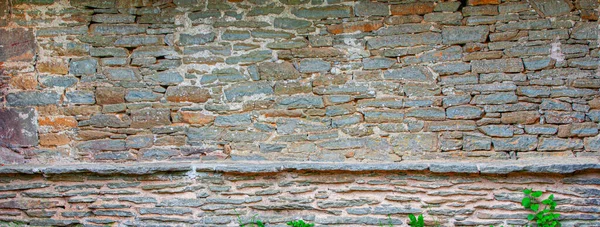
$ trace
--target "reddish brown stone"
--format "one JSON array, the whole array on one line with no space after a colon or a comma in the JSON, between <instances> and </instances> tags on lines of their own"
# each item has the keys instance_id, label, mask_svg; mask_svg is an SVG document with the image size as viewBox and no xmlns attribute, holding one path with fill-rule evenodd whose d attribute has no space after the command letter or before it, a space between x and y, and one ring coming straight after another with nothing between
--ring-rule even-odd
<instances>
[{"instance_id":1,"label":"reddish brown stone","mask_svg":"<svg viewBox=\"0 0 600 227\"><path fill-rule=\"evenodd\" d=\"M496 5L500 4L500 0L468 0L468 5L474 6L481 5Z\"/></svg>"},{"instance_id":2,"label":"reddish brown stone","mask_svg":"<svg viewBox=\"0 0 600 227\"><path fill-rule=\"evenodd\" d=\"M184 136L165 136L163 137L159 137L155 139L154 145L159 146L184 146L186 143L186 137Z\"/></svg>"},{"instance_id":3,"label":"reddish brown stone","mask_svg":"<svg viewBox=\"0 0 600 227\"><path fill-rule=\"evenodd\" d=\"M0 49L0 62L11 61L32 61L35 54L36 46L34 37L32 29L28 30L20 28L13 28L9 29L0 29L0 46L3 46Z\"/></svg>"},{"instance_id":4,"label":"reddish brown stone","mask_svg":"<svg viewBox=\"0 0 600 227\"><path fill-rule=\"evenodd\" d=\"M131 116L132 121L131 126L133 128L151 128L157 126L167 125L171 124L170 115L170 109L142 109L140 110L132 111Z\"/></svg>"},{"instance_id":5,"label":"reddish brown stone","mask_svg":"<svg viewBox=\"0 0 600 227\"><path fill-rule=\"evenodd\" d=\"M79 131L77 135L78 139L83 140L90 140L103 139L108 138L113 135L113 134L109 132L90 130L82 130L84 131Z\"/></svg>"},{"instance_id":6,"label":"reddish brown stone","mask_svg":"<svg viewBox=\"0 0 600 227\"><path fill-rule=\"evenodd\" d=\"M21 75L15 76L10 79L10 86L13 88L25 90L35 90L37 87L38 83L36 78L35 75L31 74L25 74Z\"/></svg>"},{"instance_id":7,"label":"reddish brown stone","mask_svg":"<svg viewBox=\"0 0 600 227\"><path fill-rule=\"evenodd\" d=\"M382 27L383 26L383 22L379 21L372 21L370 22L357 22L329 25L327 28L328 32L335 34L350 33L358 31L365 32L369 32L374 31Z\"/></svg>"},{"instance_id":8,"label":"reddish brown stone","mask_svg":"<svg viewBox=\"0 0 600 227\"><path fill-rule=\"evenodd\" d=\"M38 120L39 126L47 126L51 127L54 131L68 130L72 128L76 128L77 126L77 121L75 117L69 116L56 116L52 117L39 117Z\"/></svg>"},{"instance_id":9,"label":"reddish brown stone","mask_svg":"<svg viewBox=\"0 0 600 227\"><path fill-rule=\"evenodd\" d=\"M81 115L86 116L101 112L101 107L99 106L74 106L72 107L67 107L63 109L64 116L65 115L74 116Z\"/></svg>"},{"instance_id":10,"label":"reddish brown stone","mask_svg":"<svg viewBox=\"0 0 600 227\"><path fill-rule=\"evenodd\" d=\"M261 114L265 116L266 117L302 117L302 111L300 110L278 110L275 109L271 110L267 110L261 111Z\"/></svg>"},{"instance_id":11,"label":"reddish brown stone","mask_svg":"<svg viewBox=\"0 0 600 227\"><path fill-rule=\"evenodd\" d=\"M503 113L501 117L501 122L505 124L533 124L539 121L540 118L540 114L536 111L517 111L519 112L515 112Z\"/></svg>"},{"instance_id":12,"label":"reddish brown stone","mask_svg":"<svg viewBox=\"0 0 600 227\"><path fill-rule=\"evenodd\" d=\"M68 136L66 134L50 133L48 134L40 134L40 145L45 146L57 146L69 144L70 140Z\"/></svg>"},{"instance_id":13,"label":"reddish brown stone","mask_svg":"<svg viewBox=\"0 0 600 227\"><path fill-rule=\"evenodd\" d=\"M208 90L199 87L189 86L172 86L168 88L166 94L166 99L171 102L183 102L204 103L210 98L210 94Z\"/></svg>"},{"instance_id":14,"label":"reddish brown stone","mask_svg":"<svg viewBox=\"0 0 600 227\"><path fill-rule=\"evenodd\" d=\"M66 62L60 61L39 61L41 62L37 62L36 67L38 71L38 72L42 73L59 74L64 75L68 74L68 65Z\"/></svg>"},{"instance_id":15,"label":"reddish brown stone","mask_svg":"<svg viewBox=\"0 0 600 227\"><path fill-rule=\"evenodd\" d=\"M125 89L123 88L109 87L98 87L96 90L96 100L97 104L103 105L106 104L113 104L124 103L125 101Z\"/></svg>"},{"instance_id":16,"label":"reddish brown stone","mask_svg":"<svg viewBox=\"0 0 600 227\"><path fill-rule=\"evenodd\" d=\"M25 147L34 146L38 144L37 126L35 117L36 117L35 109L31 108L0 108L0 144L6 144L12 146L21 146Z\"/></svg>"},{"instance_id":17,"label":"reddish brown stone","mask_svg":"<svg viewBox=\"0 0 600 227\"><path fill-rule=\"evenodd\" d=\"M181 117L182 121L189 124L200 125L205 125L214 121L216 116L206 115L200 112L194 111L182 111L178 113L182 116Z\"/></svg>"},{"instance_id":18,"label":"reddish brown stone","mask_svg":"<svg viewBox=\"0 0 600 227\"><path fill-rule=\"evenodd\" d=\"M434 7L434 3L432 2L415 2L417 3L401 4L395 5L391 5L391 11L392 15L421 15L433 12Z\"/></svg>"}]
</instances>

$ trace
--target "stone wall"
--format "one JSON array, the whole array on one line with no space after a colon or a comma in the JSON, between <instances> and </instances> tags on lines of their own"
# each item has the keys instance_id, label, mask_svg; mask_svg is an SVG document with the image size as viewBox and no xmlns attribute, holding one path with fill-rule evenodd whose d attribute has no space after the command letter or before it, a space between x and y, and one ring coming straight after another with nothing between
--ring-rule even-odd
<instances>
[{"instance_id":1,"label":"stone wall","mask_svg":"<svg viewBox=\"0 0 600 227\"><path fill-rule=\"evenodd\" d=\"M400 1L370 2L306 0L208 0L3 0L1 5L0 56L3 79L0 141L2 163L121 162L179 160L367 161L391 161L444 158L465 159L511 159L515 158L597 156L600 149L597 124L600 118L598 24L598 0L563 1L547 0L516 1L476 0L462 2Z\"/></svg>"},{"instance_id":2,"label":"stone wall","mask_svg":"<svg viewBox=\"0 0 600 227\"><path fill-rule=\"evenodd\" d=\"M573 171L586 166L576 164L547 166L540 168L529 165L479 165L474 170L470 164L463 168L455 165L439 164L426 165L417 163L410 165L312 165L300 164L284 166L266 165L257 167L249 164L224 166L212 165L170 165L98 166L91 168L83 166L0 169L0 221L17 222L34 226L61 226L79 224L86 226L238 226L238 214L246 224L254 217L264 221L269 226L283 227L288 220L301 219L323 226L379 226L379 222L387 224L389 214L394 226L406 226L408 214L424 213L427 225L432 226L437 223L443 226L524 226L531 211L523 209L520 202L523 197L522 189L530 187L545 191L544 197L554 193L563 226L600 226L600 164L592 170ZM530 171L524 173L519 171L519 167ZM459 173L447 173L449 168ZM339 171L327 171L333 167Z\"/></svg>"}]
</instances>

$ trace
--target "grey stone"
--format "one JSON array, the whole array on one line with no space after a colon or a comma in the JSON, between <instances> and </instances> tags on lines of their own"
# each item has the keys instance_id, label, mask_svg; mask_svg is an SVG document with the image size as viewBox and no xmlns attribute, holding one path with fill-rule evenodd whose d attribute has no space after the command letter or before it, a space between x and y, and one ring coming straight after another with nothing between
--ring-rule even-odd
<instances>
[{"instance_id":1,"label":"grey stone","mask_svg":"<svg viewBox=\"0 0 600 227\"><path fill-rule=\"evenodd\" d=\"M164 71L166 72L162 72L154 74L153 75L144 77L145 80L157 83L160 85L176 85L180 83L184 80L183 76L178 72L172 71Z\"/></svg>"},{"instance_id":2,"label":"grey stone","mask_svg":"<svg viewBox=\"0 0 600 227\"><path fill-rule=\"evenodd\" d=\"M309 95L299 95L301 96L296 96L282 97L277 99L277 105L285 107L289 109L299 109L318 108L322 108L324 107L324 103L322 97Z\"/></svg>"},{"instance_id":3,"label":"grey stone","mask_svg":"<svg viewBox=\"0 0 600 227\"><path fill-rule=\"evenodd\" d=\"M483 112L481 108L473 106L454 106L446 109L446 114L449 119L478 119L482 117Z\"/></svg>"},{"instance_id":4,"label":"grey stone","mask_svg":"<svg viewBox=\"0 0 600 227\"><path fill-rule=\"evenodd\" d=\"M487 95L475 95L473 98L470 103L473 104L485 105L496 104L500 104L515 103L518 101L518 97L512 92L497 92L499 93L494 93Z\"/></svg>"},{"instance_id":5,"label":"grey stone","mask_svg":"<svg viewBox=\"0 0 600 227\"><path fill-rule=\"evenodd\" d=\"M224 90L224 93L227 100L234 101L239 101L244 97L256 95L270 95L274 93L272 86L268 83L262 82L251 82L245 83L237 84Z\"/></svg>"},{"instance_id":6,"label":"grey stone","mask_svg":"<svg viewBox=\"0 0 600 227\"><path fill-rule=\"evenodd\" d=\"M396 59L384 58L364 58L363 61L363 69L367 70L378 69L385 69L389 68L396 63Z\"/></svg>"},{"instance_id":7,"label":"grey stone","mask_svg":"<svg viewBox=\"0 0 600 227\"><path fill-rule=\"evenodd\" d=\"M537 150L540 151L556 151L569 150L582 149L584 145L583 141L580 139L569 139L547 138L542 138L544 137L540 138L539 143Z\"/></svg>"},{"instance_id":8,"label":"grey stone","mask_svg":"<svg viewBox=\"0 0 600 227\"><path fill-rule=\"evenodd\" d=\"M201 45L214 41L216 34L211 32L212 33L204 33L192 35L193 34L181 34L179 38L179 44L184 45Z\"/></svg>"},{"instance_id":9,"label":"grey stone","mask_svg":"<svg viewBox=\"0 0 600 227\"><path fill-rule=\"evenodd\" d=\"M231 57L227 58L226 61L227 64L249 63L253 63L263 61L269 59L271 59L272 55L272 51L268 50L256 50L258 51L253 51L246 54L243 54L239 56Z\"/></svg>"},{"instance_id":10,"label":"grey stone","mask_svg":"<svg viewBox=\"0 0 600 227\"><path fill-rule=\"evenodd\" d=\"M475 60L471 62L472 68L473 73L484 73L507 72L520 72L524 70L524 66L520 58L509 58L507 59L483 60Z\"/></svg>"},{"instance_id":11,"label":"grey stone","mask_svg":"<svg viewBox=\"0 0 600 227\"><path fill-rule=\"evenodd\" d=\"M275 28L288 29L300 29L310 27L312 24L312 22L305 20L300 20L289 18L275 18L274 20L274 24L273 24Z\"/></svg>"},{"instance_id":12,"label":"grey stone","mask_svg":"<svg viewBox=\"0 0 600 227\"><path fill-rule=\"evenodd\" d=\"M69 69L69 73L75 75L88 75L96 73L97 69L97 60L93 58L85 58L81 59L71 60Z\"/></svg>"},{"instance_id":13,"label":"grey stone","mask_svg":"<svg viewBox=\"0 0 600 227\"><path fill-rule=\"evenodd\" d=\"M352 8L348 6L336 5L330 6L322 6L306 8L293 8L291 11L295 16L303 18L312 19L316 19L339 18L345 18L353 16L352 12Z\"/></svg>"},{"instance_id":14,"label":"grey stone","mask_svg":"<svg viewBox=\"0 0 600 227\"><path fill-rule=\"evenodd\" d=\"M249 114L232 114L234 115L221 116L217 116L215 120L215 125L218 126L242 126L251 124L251 118Z\"/></svg>"},{"instance_id":15,"label":"grey stone","mask_svg":"<svg viewBox=\"0 0 600 227\"><path fill-rule=\"evenodd\" d=\"M401 133L397 135L390 138L390 143L392 146L397 147L400 152L411 151L419 152L420 151L436 151L438 147L437 146L437 141L438 139L436 134L432 133Z\"/></svg>"},{"instance_id":16,"label":"grey stone","mask_svg":"<svg viewBox=\"0 0 600 227\"><path fill-rule=\"evenodd\" d=\"M77 83L78 81L76 77L70 76L40 76L39 78L39 82L45 87L51 87L49 88L56 87L63 87L61 88L71 87Z\"/></svg>"},{"instance_id":17,"label":"grey stone","mask_svg":"<svg viewBox=\"0 0 600 227\"><path fill-rule=\"evenodd\" d=\"M572 6L568 3L562 0L555 1L553 0L532 0L532 7L542 14L542 16L549 17L561 16L564 15L569 14L570 11Z\"/></svg>"},{"instance_id":18,"label":"grey stone","mask_svg":"<svg viewBox=\"0 0 600 227\"><path fill-rule=\"evenodd\" d=\"M465 26L461 27L450 27L442 29L443 44L460 44L476 42L481 42L479 43L485 42L489 33L489 29L488 26L484 26L468 27Z\"/></svg>"},{"instance_id":19,"label":"grey stone","mask_svg":"<svg viewBox=\"0 0 600 227\"><path fill-rule=\"evenodd\" d=\"M367 17L370 16L388 16L390 13L388 4L369 1L361 1L354 6L354 11L355 15L360 17L363 16Z\"/></svg>"},{"instance_id":20,"label":"grey stone","mask_svg":"<svg viewBox=\"0 0 600 227\"><path fill-rule=\"evenodd\" d=\"M6 100L8 105L9 106L21 107L34 106L57 105L61 99L61 94L54 92L30 91L23 91L16 93L10 93L6 96Z\"/></svg>"},{"instance_id":21,"label":"grey stone","mask_svg":"<svg viewBox=\"0 0 600 227\"><path fill-rule=\"evenodd\" d=\"M85 91L77 90L79 91L66 92L65 96L68 103L75 104L95 104L95 95L93 91Z\"/></svg>"},{"instance_id":22,"label":"grey stone","mask_svg":"<svg viewBox=\"0 0 600 227\"><path fill-rule=\"evenodd\" d=\"M331 68L331 63L324 61L320 59L304 59L299 61L297 66L300 72L303 73L308 73L325 72L329 71Z\"/></svg>"},{"instance_id":23,"label":"grey stone","mask_svg":"<svg viewBox=\"0 0 600 227\"><path fill-rule=\"evenodd\" d=\"M129 102L139 102L148 101L152 102L153 101L157 101L161 99L163 95L159 93L152 92L151 90L147 89L137 89L133 90L128 90L125 96L125 100Z\"/></svg>"},{"instance_id":24,"label":"grey stone","mask_svg":"<svg viewBox=\"0 0 600 227\"><path fill-rule=\"evenodd\" d=\"M437 44L442 44L442 37L440 33L424 32L426 33L398 35L378 37L369 39L368 38L367 42L369 49L391 48L398 47L408 47L420 45Z\"/></svg>"},{"instance_id":25,"label":"grey stone","mask_svg":"<svg viewBox=\"0 0 600 227\"><path fill-rule=\"evenodd\" d=\"M485 126L482 126L478 128L485 134L492 137L512 137L513 135L513 130L510 126L506 125L489 125Z\"/></svg>"},{"instance_id":26,"label":"grey stone","mask_svg":"<svg viewBox=\"0 0 600 227\"><path fill-rule=\"evenodd\" d=\"M398 69L391 69L384 71L384 79L393 80L397 80L409 82L426 82L433 83L435 80L434 75L431 74L427 68L420 66L411 66Z\"/></svg>"},{"instance_id":27,"label":"grey stone","mask_svg":"<svg viewBox=\"0 0 600 227\"><path fill-rule=\"evenodd\" d=\"M535 150L538 145L538 140L536 136L528 136L522 135L524 136L516 136L512 138L492 138L492 142L496 151L528 151Z\"/></svg>"}]
</instances>

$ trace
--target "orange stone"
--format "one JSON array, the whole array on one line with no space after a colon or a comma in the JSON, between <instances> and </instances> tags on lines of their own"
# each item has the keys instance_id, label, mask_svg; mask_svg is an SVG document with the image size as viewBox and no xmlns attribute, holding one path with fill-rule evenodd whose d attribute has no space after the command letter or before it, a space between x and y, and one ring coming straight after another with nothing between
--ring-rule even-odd
<instances>
[{"instance_id":1,"label":"orange stone","mask_svg":"<svg viewBox=\"0 0 600 227\"><path fill-rule=\"evenodd\" d=\"M200 112L192 111L181 111L180 114L183 122L191 124L200 125L205 125L214 121L216 116L206 115Z\"/></svg>"},{"instance_id":2,"label":"orange stone","mask_svg":"<svg viewBox=\"0 0 600 227\"><path fill-rule=\"evenodd\" d=\"M496 5L500 4L500 0L469 0L468 3L468 5L474 6L481 5Z\"/></svg>"},{"instance_id":3,"label":"orange stone","mask_svg":"<svg viewBox=\"0 0 600 227\"><path fill-rule=\"evenodd\" d=\"M58 61L41 61L36 64L37 71L41 73L59 74L64 75L68 74L68 65L66 62Z\"/></svg>"},{"instance_id":4,"label":"orange stone","mask_svg":"<svg viewBox=\"0 0 600 227\"><path fill-rule=\"evenodd\" d=\"M65 134L50 133L48 134L41 134L39 135L39 139L40 145L45 146L57 146L69 144L70 140L70 138Z\"/></svg>"},{"instance_id":5,"label":"orange stone","mask_svg":"<svg viewBox=\"0 0 600 227\"><path fill-rule=\"evenodd\" d=\"M417 3L401 4L395 5L391 5L391 11L392 15L421 15L433 12L434 7L434 3L432 2L415 2Z\"/></svg>"},{"instance_id":6,"label":"orange stone","mask_svg":"<svg viewBox=\"0 0 600 227\"><path fill-rule=\"evenodd\" d=\"M76 128L78 124L76 119L74 118L76 117L62 116L55 116L53 117L39 117L38 120L39 126L47 126L51 127L54 131L67 130L72 128Z\"/></svg>"},{"instance_id":7,"label":"orange stone","mask_svg":"<svg viewBox=\"0 0 600 227\"><path fill-rule=\"evenodd\" d=\"M369 32L374 31L382 27L384 22L380 21L372 21L370 22L356 22L339 24L331 25L327 27L328 32L335 34L350 33L358 31L365 32Z\"/></svg>"},{"instance_id":8,"label":"orange stone","mask_svg":"<svg viewBox=\"0 0 600 227\"><path fill-rule=\"evenodd\" d=\"M302 113L303 114L301 110L267 110L260 112L266 117L302 117Z\"/></svg>"},{"instance_id":9,"label":"orange stone","mask_svg":"<svg viewBox=\"0 0 600 227\"><path fill-rule=\"evenodd\" d=\"M25 75L20 75L12 77L10 80L10 86L13 88L25 90L34 90L36 89L38 84L36 78L34 74L23 74Z\"/></svg>"},{"instance_id":10,"label":"orange stone","mask_svg":"<svg viewBox=\"0 0 600 227\"><path fill-rule=\"evenodd\" d=\"M95 92L96 96L96 100L97 104L103 105L106 104L115 104L124 103L125 101L125 90L124 88L116 87L98 87Z\"/></svg>"}]
</instances>

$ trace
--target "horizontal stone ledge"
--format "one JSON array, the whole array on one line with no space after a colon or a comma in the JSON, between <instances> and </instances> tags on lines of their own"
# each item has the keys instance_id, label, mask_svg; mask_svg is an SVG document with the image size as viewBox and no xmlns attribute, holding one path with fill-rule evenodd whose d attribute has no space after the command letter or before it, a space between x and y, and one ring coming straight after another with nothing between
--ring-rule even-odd
<instances>
[{"instance_id":1,"label":"horizontal stone ledge","mask_svg":"<svg viewBox=\"0 0 600 227\"><path fill-rule=\"evenodd\" d=\"M221 172L244 173L270 173L286 171L405 171L430 171L436 173L461 173L484 174L504 174L520 172L533 173L548 173L569 174L577 171L592 170L600 170L600 160L592 158L575 158L570 160L558 159L544 159L542 164L539 160L520 160L485 162L437 161L406 161L390 163L343 163L321 162L221 162L206 163L202 162L159 162L137 163L105 164L101 163L57 164L49 166L33 165L9 165L0 167L0 174L43 174L50 175L74 173L92 173L106 175L114 174L133 175L142 175L160 172Z\"/></svg>"}]
</instances>

